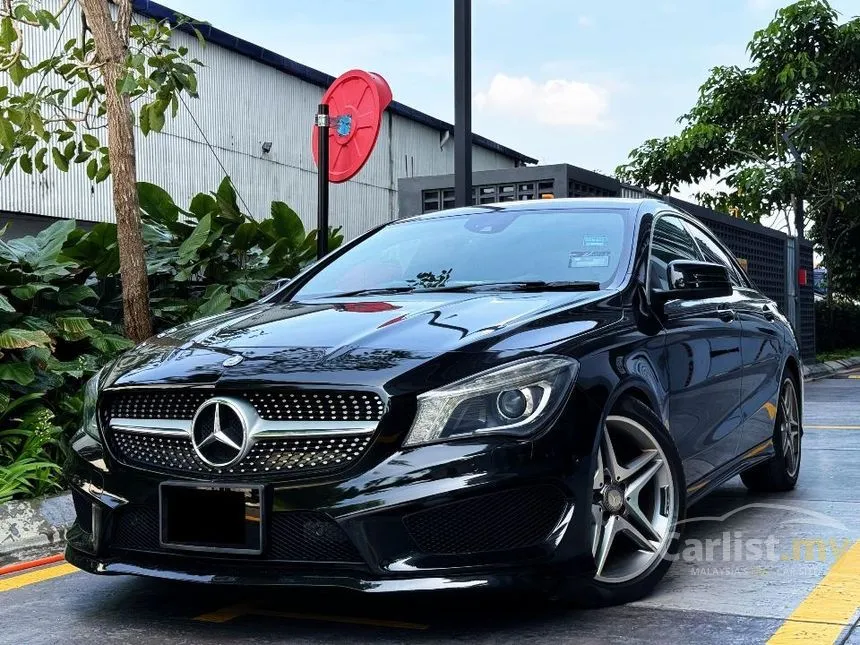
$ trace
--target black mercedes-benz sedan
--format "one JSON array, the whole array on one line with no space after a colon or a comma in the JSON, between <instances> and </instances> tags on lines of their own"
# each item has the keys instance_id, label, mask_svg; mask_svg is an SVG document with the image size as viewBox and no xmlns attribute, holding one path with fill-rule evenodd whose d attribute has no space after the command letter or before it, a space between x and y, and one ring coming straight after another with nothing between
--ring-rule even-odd
<instances>
[{"instance_id":1,"label":"black mercedes-benz sedan","mask_svg":"<svg viewBox=\"0 0 860 645\"><path fill-rule=\"evenodd\" d=\"M576 199L498 204L440 212L385 224L328 255L257 304L162 332L108 365L87 385L82 428L74 438L67 470L78 515L65 552L69 562L97 574L134 574L208 583L334 586L366 591L507 588L534 589L597 606L631 600L650 592L675 558L686 507L738 473L752 490L787 491L797 482L801 453L802 370L794 332L773 302L755 288L731 254L699 221L657 200Z\"/></svg>"}]
</instances>

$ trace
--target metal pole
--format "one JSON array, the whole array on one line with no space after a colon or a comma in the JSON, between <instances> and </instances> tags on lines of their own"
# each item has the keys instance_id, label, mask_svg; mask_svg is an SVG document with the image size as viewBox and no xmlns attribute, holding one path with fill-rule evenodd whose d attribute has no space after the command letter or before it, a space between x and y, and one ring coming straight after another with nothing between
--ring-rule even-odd
<instances>
[{"instance_id":1,"label":"metal pole","mask_svg":"<svg viewBox=\"0 0 860 645\"><path fill-rule=\"evenodd\" d=\"M795 318L794 322L796 334L800 335L800 322L801 318L799 273L801 268L801 242L804 236L804 207L802 195L796 192L793 196L793 202L795 217L795 222L794 269L794 275L790 277L793 285ZM797 178L798 182L803 174L803 161L799 152L792 142L791 137L800 125L796 125L781 135L790 154L795 158Z\"/></svg>"},{"instance_id":2,"label":"metal pole","mask_svg":"<svg viewBox=\"0 0 860 645\"><path fill-rule=\"evenodd\" d=\"M471 113L471 0L454 0L454 33L455 131L454 136L455 202L456 207L470 206L472 202L472 136Z\"/></svg>"},{"instance_id":3,"label":"metal pole","mask_svg":"<svg viewBox=\"0 0 860 645\"><path fill-rule=\"evenodd\" d=\"M317 230L317 256L319 260L328 252L329 206L329 129L330 125L329 114L329 108L328 104L320 103L316 117L316 123L318 130L318 197Z\"/></svg>"},{"instance_id":4,"label":"metal pole","mask_svg":"<svg viewBox=\"0 0 860 645\"><path fill-rule=\"evenodd\" d=\"M801 267L801 243L804 238L804 203L802 195L798 194L794 195L795 227L796 231L795 252L795 264L796 270L793 278L795 282L794 293L795 294L796 330L800 334L801 311L800 282L799 278ZM798 158L797 162L798 172L798 176L802 175L803 169L802 161ZM807 281L811 278L807 275Z\"/></svg>"}]
</instances>

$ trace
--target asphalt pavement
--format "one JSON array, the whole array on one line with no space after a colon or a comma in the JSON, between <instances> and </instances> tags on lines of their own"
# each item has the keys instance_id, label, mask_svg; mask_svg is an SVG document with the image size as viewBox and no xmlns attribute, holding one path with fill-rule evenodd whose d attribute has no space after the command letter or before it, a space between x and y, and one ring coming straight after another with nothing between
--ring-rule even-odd
<instances>
[{"instance_id":1,"label":"asphalt pavement","mask_svg":"<svg viewBox=\"0 0 860 645\"><path fill-rule=\"evenodd\" d=\"M544 642L747 643L860 643L860 498L860 371L807 385L802 467L798 488L788 494L750 495L737 478L691 509L680 556L652 597L629 605L601 610L579 610L537 598L481 595L363 596L345 592L218 588L124 577L110 578L91 576L62 563L0 578L0 643L221 643L442 642L511 643Z\"/></svg>"}]
</instances>

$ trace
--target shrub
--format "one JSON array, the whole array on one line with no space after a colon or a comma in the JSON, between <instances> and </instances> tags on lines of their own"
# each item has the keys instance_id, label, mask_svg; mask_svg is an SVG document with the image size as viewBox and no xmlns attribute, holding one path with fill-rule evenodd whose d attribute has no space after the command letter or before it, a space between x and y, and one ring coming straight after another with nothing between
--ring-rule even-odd
<instances>
[{"instance_id":1,"label":"shrub","mask_svg":"<svg viewBox=\"0 0 860 645\"><path fill-rule=\"evenodd\" d=\"M83 383L105 363L134 344L121 334L122 307L116 226L101 222L87 232L69 220L57 222L37 235L0 241L0 503L14 497L41 495L60 486L58 463L62 461L64 440L79 426ZM226 178L214 193L194 196L188 209L179 208L165 191L152 184L139 184L153 311L156 330L253 302L268 282L293 276L315 258L317 231L306 232L298 215L283 202L272 202L270 218L258 222L240 211L232 185ZM343 241L339 229L329 230L329 248L334 249Z\"/></svg>"},{"instance_id":2,"label":"shrub","mask_svg":"<svg viewBox=\"0 0 860 645\"><path fill-rule=\"evenodd\" d=\"M825 301L815 302L816 326L816 351L821 353L850 348L860 348L860 304L853 300L835 295L831 306Z\"/></svg>"},{"instance_id":3,"label":"shrub","mask_svg":"<svg viewBox=\"0 0 860 645\"><path fill-rule=\"evenodd\" d=\"M60 221L38 234L8 241L0 239L0 502L17 494L40 494L57 485L56 466L61 456L60 436L74 428L80 408L79 392L82 382L119 351L132 345L114 325L99 316L99 294L86 283L90 272L64 252L67 246L73 255L78 244L86 246L93 234L78 230L74 221Z\"/></svg>"},{"instance_id":4,"label":"shrub","mask_svg":"<svg viewBox=\"0 0 860 645\"><path fill-rule=\"evenodd\" d=\"M226 178L215 193L195 195L188 209L180 209L164 190L152 184L139 183L145 238L148 243L148 267L151 278L151 305L158 327L223 312L232 307L244 305L259 299L263 287L273 279L293 277L316 257L317 231L306 232L300 217L285 202L271 202L270 217L258 222L240 211L232 185ZM342 243L340 228L329 230L329 248L334 249Z\"/></svg>"}]
</instances>

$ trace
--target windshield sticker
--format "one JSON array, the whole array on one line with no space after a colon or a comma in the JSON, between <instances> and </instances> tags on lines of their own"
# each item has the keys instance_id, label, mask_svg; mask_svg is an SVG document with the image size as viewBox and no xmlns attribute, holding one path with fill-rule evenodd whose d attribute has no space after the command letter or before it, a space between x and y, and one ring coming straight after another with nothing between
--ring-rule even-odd
<instances>
[{"instance_id":1,"label":"windshield sticker","mask_svg":"<svg viewBox=\"0 0 860 645\"><path fill-rule=\"evenodd\" d=\"M583 239L583 247L605 247L608 242L607 236L603 235L585 235Z\"/></svg>"},{"instance_id":2,"label":"windshield sticker","mask_svg":"<svg viewBox=\"0 0 860 645\"><path fill-rule=\"evenodd\" d=\"M608 267L610 258L610 252L606 251L571 251L569 257L569 268L585 268Z\"/></svg>"}]
</instances>

